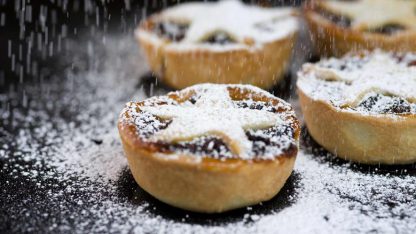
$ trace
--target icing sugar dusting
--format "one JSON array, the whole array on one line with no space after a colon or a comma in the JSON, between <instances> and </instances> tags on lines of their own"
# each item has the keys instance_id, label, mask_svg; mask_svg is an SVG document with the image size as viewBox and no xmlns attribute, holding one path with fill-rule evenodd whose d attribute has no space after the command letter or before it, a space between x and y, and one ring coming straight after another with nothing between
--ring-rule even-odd
<instances>
[{"instance_id":1,"label":"icing sugar dusting","mask_svg":"<svg viewBox=\"0 0 416 234\"><path fill-rule=\"evenodd\" d=\"M244 130L266 128L283 123L282 117L278 114L260 110L244 109L236 107L230 97L227 89L225 85L199 85L194 87L200 92L203 90L195 104L189 105L189 101L181 105L170 105L148 106L139 107L143 111L148 112L164 119L171 119L172 121L167 128L157 132L151 137L155 140L159 140L171 142L190 139L208 134L211 135L217 135L224 139L234 153L245 159L249 159L252 151L252 144L248 139ZM246 88L251 88L247 85Z\"/></svg>"},{"instance_id":2,"label":"icing sugar dusting","mask_svg":"<svg viewBox=\"0 0 416 234\"><path fill-rule=\"evenodd\" d=\"M314 99L331 102L333 105L343 107L347 106L354 108L367 96L372 93L379 94L391 97L397 97L407 101L412 107L412 113L415 113L416 93L416 67L409 65L410 57L415 57L411 53L403 55L403 58L393 54L377 50L372 53L368 52L363 55L347 55L340 59L333 58L322 61L316 64L305 64L299 75L298 87L303 90L306 94L311 95Z\"/></svg>"},{"instance_id":3,"label":"icing sugar dusting","mask_svg":"<svg viewBox=\"0 0 416 234\"><path fill-rule=\"evenodd\" d=\"M416 20L416 15L414 12L416 5L416 1L411 1L399 0L395 1L387 0L361 0L357 1L325 1L325 6L337 13L345 14L353 19L352 26L353 28L362 30L378 28L392 23L405 26L414 30L416 26L414 23ZM368 14L368 9L371 9L371 14Z\"/></svg>"},{"instance_id":4,"label":"icing sugar dusting","mask_svg":"<svg viewBox=\"0 0 416 234\"><path fill-rule=\"evenodd\" d=\"M60 233L64 232L85 233L298 233L411 233L416 229L415 168L411 166L385 169L376 167L360 168L356 164L341 163L317 146L308 146L309 139L303 140L295 166L295 171L284 188L272 201L223 215L208 216L181 211L161 204L138 187L128 170L115 127L120 109L127 100L141 100L148 98L143 89L134 86L144 78L137 79L146 68L137 65L138 58L135 42L128 37L107 37L105 45L92 40L93 56L78 57L87 50L75 41L68 46L73 53L64 58L74 57L75 69L48 81L51 89L40 101L32 100L28 102L28 109L20 109L11 102L11 108L0 109L0 172L2 188L0 199L0 207L6 207L0 216L0 228L19 232ZM98 64L86 69L81 67L86 63ZM20 224L13 227L6 226L11 222ZM65 90L55 89L63 84ZM2 101L6 95L1 94ZM58 103L53 101L58 97Z\"/></svg>"},{"instance_id":5,"label":"icing sugar dusting","mask_svg":"<svg viewBox=\"0 0 416 234\"><path fill-rule=\"evenodd\" d=\"M200 45L202 41L211 35L218 32L225 32L238 42L240 47L250 40L259 45L285 37L293 33L298 30L297 18L293 15L295 10L288 8L280 8L270 9L253 6L249 6L235 0L228 0L217 3L188 3L169 8L161 13L160 17L167 20L183 22L189 22L190 26L185 35L184 39L174 44L175 48L179 45L179 48L190 48L197 43ZM138 36L150 36L145 31L140 29L136 32ZM236 45L220 45L224 48L230 47L234 49Z\"/></svg>"}]
</instances>

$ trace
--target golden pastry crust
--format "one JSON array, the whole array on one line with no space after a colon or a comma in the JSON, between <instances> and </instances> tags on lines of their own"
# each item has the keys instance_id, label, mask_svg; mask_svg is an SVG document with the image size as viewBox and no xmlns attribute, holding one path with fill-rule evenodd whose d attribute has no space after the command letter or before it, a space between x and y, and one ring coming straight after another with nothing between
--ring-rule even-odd
<instances>
[{"instance_id":1,"label":"golden pastry crust","mask_svg":"<svg viewBox=\"0 0 416 234\"><path fill-rule=\"evenodd\" d=\"M136 32L136 37L139 44L143 50L151 70L167 84L173 88L180 89L196 84L202 83L251 84L263 88L269 88L282 79L291 57L294 44L297 38L297 29L289 31L286 36L280 36L273 40L256 45L257 42L251 38L245 38L235 44L235 48L223 49L217 49L222 46L226 48L226 46L214 44L210 46L204 45L199 47L200 42L192 45L193 49L179 49L173 44L181 44L159 36L153 32L156 23L164 20L163 12L152 16L142 22Z\"/></svg>"},{"instance_id":2,"label":"golden pastry crust","mask_svg":"<svg viewBox=\"0 0 416 234\"><path fill-rule=\"evenodd\" d=\"M334 58L325 59L315 64L305 64L298 74L297 89L300 103L306 125L312 137L326 149L339 157L356 162L370 164L406 164L416 162L416 98L414 90L416 83L414 76L416 72L416 53L395 53L376 50L372 52L364 51L357 53L352 53L338 59Z\"/></svg>"},{"instance_id":3,"label":"golden pastry crust","mask_svg":"<svg viewBox=\"0 0 416 234\"><path fill-rule=\"evenodd\" d=\"M268 161L252 162L240 160L221 162L218 160L211 160L205 159L200 162L195 162L187 158L190 156L182 156L173 160L138 148L130 145L122 137L123 141L124 150L128 160L130 169L137 183L146 191L158 199L166 203L176 207L197 212L210 213L218 213L233 209L256 204L262 201L269 200L277 194L283 186L291 173L295 162L295 157L282 157L272 161Z\"/></svg>"},{"instance_id":4,"label":"golden pastry crust","mask_svg":"<svg viewBox=\"0 0 416 234\"><path fill-rule=\"evenodd\" d=\"M294 131L294 138L296 145L278 155L274 155L272 159L263 159L255 157L249 160L240 158L215 158L208 156L196 156L190 153L182 152L169 152L161 151L157 143L147 141L139 137L135 125L130 121L124 121L131 118L126 110L121 114L118 126L124 150L128 160L131 171L137 183L145 190L158 199L173 206L192 211L208 213L216 213L259 203L270 199L278 193L292 172L297 152L297 147L300 129L294 114L288 114ZM249 97L256 101L269 101L275 104L275 108L281 108L282 100L270 96L246 86L233 86L228 89L233 100L245 99ZM182 92L170 93L168 96L181 102L188 100L194 92L192 87ZM143 102L136 104L144 106Z\"/></svg>"},{"instance_id":5,"label":"golden pastry crust","mask_svg":"<svg viewBox=\"0 0 416 234\"><path fill-rule=\"evenodd\" d=\"M180 89L196 84L209 82L213 83L246 84L251 84L263 88L270 88L282 79L291 57L293 45L296 40L296 34L293 34L288 37L271 43L266 44L261 48L253 52L245 49L217 52L212 52L207 50L187 51L183 51L167 50L155 44L151 40L138 36L139 44L143 49L151 70L165 83L173 88Z\"/></svg>"},{"instance_id":6,"label":"golden pastry crust","mask_svg":"<svg viewBox=\"0 0 416 234\"><path fill-rule=\"evenodd\" d=\"M349 112L342 112L324 101L314 100L308 96L298 88L299 100L306 125L311 136L322 146L332 153L346 160L368 164L407 164L416 162L416 115L411 115L398 119L387 117L380 117Z\"/></svg>"},{"instance_id":7,"label":"golden pastry crust","mask_svg":"<svg viewBox=\"0 0 416 234\"><path fill-rule=\"evenodd\" d=\"M416 51L416 30L411 29L389 35L364 31L361 29L353 29L349 27L342 27L321 15L318 11L320 9L325 9L326 11L330 11L325 6L325 0L318 0L316 1L308 1L304 6L304 14L311 33L311 38L314 44L316 54L323 56L341 56L351 51L370 50L378 48L389 51L405 52L412 51Z\"/></svg>"}]
</instances>

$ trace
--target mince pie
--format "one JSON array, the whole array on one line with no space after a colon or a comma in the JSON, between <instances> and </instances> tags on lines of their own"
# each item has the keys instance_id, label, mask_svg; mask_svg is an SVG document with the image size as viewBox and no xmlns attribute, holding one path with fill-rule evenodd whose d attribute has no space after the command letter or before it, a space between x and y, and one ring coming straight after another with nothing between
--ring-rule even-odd
<instances>
[{"instance_id":1,"label":"mince pie","mask_svg":"<svg viewBox=\"0 0 416 234\"><path fill-rule=\"evenodd\" d=\"M272 9L246 5L238 1L230 0L217 3L187 3L169 8L144 20L136 31L136 37L146 56L151 70L170 86L176 88L184 88L194 84L203 83L241 83L252 84L260 87L269 88L281 78L289 62L298 29L296 11L290 8L280 8Z\"/></svg>"},{"instance_id":2,"label":"mince pie","mask_svg":"<svg viewBox=\"0 0 416 234\"><path fill-rule=\"evenodd\" d=\"M404 164L416 162L416 53L383 52L379 50L371 52L350 53L339 59L332 58L321 61L315 64L305 64L299 73L297 85L300 102L306 124L310 133L314 139L328 150L340 157L349 160L370 164Z\"/></svg>"},{"instance_id":3,"label":"mince pie","mask_svg":"<svg viewBox=\"0 0 416 234\"><path fill-rule=\"evenodd\" d=\"M364 49L371 49L379 48L390 51L416 51L416 0L358 0L350 1L319 0L315 1L310 1L305 4L305 15L310 28L311 34L318 54L340 56L352 50L357 51Z\"/></svg>"},{"instance_id":4,"label":"mince pie","mask_svg":"<svg viewBox=\"0 0 416 234\"><path fill-rule=\"evenodd\" d=\"M224 211L254 204L270 199L278 193L292 172L298 148L300 129L294 112L289 104L258 88L248 85L233 85L204 84L192 86L183 90L169 93L165 96L154 97L140 102L129 102L121 113L118 126L124 149L134 178L142 188L160 200L176 207L188 210L211 213Z\"/></svg>"}]
</instances>

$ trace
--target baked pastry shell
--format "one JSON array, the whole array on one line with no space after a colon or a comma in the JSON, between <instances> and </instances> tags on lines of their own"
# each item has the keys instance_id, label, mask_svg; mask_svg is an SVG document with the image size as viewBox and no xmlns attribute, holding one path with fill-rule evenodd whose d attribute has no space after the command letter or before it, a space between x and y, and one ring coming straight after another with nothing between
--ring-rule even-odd
<instances>
[{"instance_id":1,"label":"baked pastry shell","mask_svg":"<svg viewBox=\"0 0 416 234\"><path fill-rule=\"evenodd\" d=\"M279 111L292 111L286 118L293 128L296 145L269 159L261 159L255 156L251 161L239 158L216 159L208 156L189 155L183 152L161 153L156 144L150 143L138 136L136 126L129 121L119 120L118 127L124 150L132 173L137 183L146 191L158 199L173 206L187 210L208 213L216 213L251 205L273 198L281 189L292 172L296 157L300 132L299 124L291 108L279 106L281 100L265 94L256 89L252 89L242 86L228 86L231 97L236 100L241 100L249 97L255 101L271 102ZM169 97L180 102L187 100L195 90L191 88L186 91L168 94ZM127 109L120 118L128 115Z\"/></svg>"},{"instance_id":2,"label":"baked pastry shell","mask_svg":"<svg viewBox=\"0 0 416 234\"><path fill-rule=\"evenodd\" d=\"M316 141L330 152L343 159L366 164L407 164L416 162L416 116L412 115L404 116L400 118L394 118L387 115L365 115L355 112L340 111L328 103L318 100L314 100L307 95L298 87L298 94L301 107L306 125L310 134Z\"/></svg>"},{"instance_id":3,"label":"baked pastry shell","mask_svg":"<svg viewBox=\"0 0 416 234\"><path fill-rule=\"evenodd\" d=\"M245 48L234 48L217 50L204 47L188 49L176 49L172 46L166 47L167 43L163 38L149 38L157 36L148 30L151 18L140 25L136 32L136 39L143 50L151 70L168 85L177 89L181 89L195 84L204 83L245 84L251 84L265 89L270 88L282 79L290 61L293 49L297 36L297 32L290 33L288 36L264 44L260 47L251 49Z\"/></svg>"},{"instance_id":4,"label":"baked pastry shell","mask_svg":"<svg viewBox=\"0 0 416 234\"><path fill-rule=\"evenodd\" d=\"M414 31L399 32L393 35L386 35L355 30L339 26L322 16L314 10L314 4L319 4L319 1L313 3L310 1L304 5L304 15L309 27L311 38L315 48L315 53L322 56L341 56L351 51L372 50L378 48L389 51L403 52L416 51L416 32Z\"/></svg>"},{"instance_id":5,"label":"baked pastry shell","mask_svg":"<svg viewBox=\"0 0 416 234\"><path fill-rule=\"evenodd\" d=\"M223 161L211 158L202 158L198 160L195 156L183 154L168 155L143 149L131 136L131 129L121 127L119 123L120 133L124 150L127 157L130 169L137 183L146 191L158 199L173 206L187 210L206 213L216 213L255 204L271 199L279 192L292 172L296 157L297 149L289 155L277 157L273 160L257 160L228 159Z\"/></svg>"}]
</instances>

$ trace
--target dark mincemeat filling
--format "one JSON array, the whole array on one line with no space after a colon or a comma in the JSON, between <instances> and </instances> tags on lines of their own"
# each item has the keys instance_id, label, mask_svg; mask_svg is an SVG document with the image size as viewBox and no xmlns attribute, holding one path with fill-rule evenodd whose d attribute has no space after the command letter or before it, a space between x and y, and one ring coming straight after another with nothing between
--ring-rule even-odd
<instances>
[{"instance_id":1,"label":"dark mincemeat filling","mask_svg":"<svg viewBox=\"0 0 416 234\"><path fill-rule=\"evenodd\" d=\"M416 109L416 104L409 103L408 101L402 98L398 97L379 94L374 94L361 101L357 106L352 108L361 111L365 111L382 114L405 114L414 112ZM321 65L323 67L327 68L331 68L343 71L353 71L361 68L369 59L365 57L356 56L334 63L328 62ZM398 63L402 63L407 64L407 66L416 66L416 60L410 59L403 54L393 54L392 56ZM349 85L352 83L347 82L343 82L347 85ZM337 81L328 79L327 82ZM326 89L330 87L325 86Z\"/></svg>"},{"instance_id":2,"label":"dark mincemeat filling","mask_svg":"<svg viewBox=\"0 0 416 234\"><path fill-rule=\"evenodd\" d=\"M275 107L272 105L268 103L260 102L253 102L239 101L235 101L236 105L240 108L246 108L250 109L263 110L263 109L270 112L274 112L273 113L277 111Z\"/></svg>"},{"instance_id":3,"label":"dark mincemeat filling","mask_svg":"<svg viewBox=\"0 0 416 234\"><path fill-rule=\"evenodd\" d=\"M408 66L416 66L416 60L412 61L411 60L408 64Z\"/></svg>"},{"instance_id":4,"label":"dark mincemeat filling","mask_svg":"<svg viewBox=\"0 0 416 234\"><path fill-rule=\"evenodd\" d=\"M282 126L272 127L267 129L261 130L252 130L245 132L248 138L253 144L253 152L257 155L264 155L268 147L274 147L281 148L281 139L285 137L290 137L292 140L295 136L295 134L292 127L288 125L280 125ZM296 146L293 142L287 150L288 151Z\"/></svg>"},{"instance_id":5,"label":"dark mincemeat filling","mask_svg":"<svg viewBox=\"0 0 416 234\"><path fill-rule=\"evenodd\" d=\"M338 60L337 59L335 63L329 62L322 62L321 65L322 67L336 69L342 71L354 71L361 68L368 62L369 58L364 56L365 57L359 56L352 56L342 60ZM412 66L416 66L416 59L413 58L415 57L408 57L407 58L405 54L397 53L393 53L392 58L398 62L396 63L403 63L410 67Z\"/></svg>"},{"instance_id":6,"label":"dark mincemeat filling","mask_svg":"<svg viewBox=\"0 0 416 234\"><path fill-rule=\"evenodd\" d=\"M175 42L178 42L184 39L186 33L189 28L189 24L178 23L170 22L160 22L155 24L153 31L158 35L165 38ZM202 41L202 43L214 44L218 44L222 45L234 43L236 42L231 36L224 32L216 32L207 38Z\"/></svg>"},{"instance_id":7,"label":"dark mincemeat filling","mask_svg":"<svg viewBox=\"0 0 416 234\"><path fill-rule=\"evenodd\" d=\"M329 11L322 8L320 8L316 10L317 12L318 13L325 18L337 25L341 27L345 27L346 28L351 26L351 20L349 17L337 14Z\"/></svg>"},{"instance_id":8,"label":"dark mincemeat filling","mask_svg":"<svg viewBox=\"0 0 416 234\"><path fill-rule=\"evenodd\" d=\"M230 151L228 147L221 139L217 137L212 136L210 137L200 137L189 142L183 142L172 144L161 142L157 143L162 152L183 151L190 152L188 153L194 154L207 155L222 158L228 156L225 154L230 154Z\"/></svg>"},{"instance_id":9,"label":"dark mincemeat filling","mask_svg":"<svg viewBox=\"0 0 416 234\"><path fill-rule=\"evenodd\" d=\"M208 37L208 38L202 41L205 43L214 44L218 44L222 45L235 43L235 40L228 35L227 33L223 32L218 32L214 34Z\"/></svg>"},{"instance_id":10,"label":"dark mincemeat filling","mask_svg":"<svg viewBox=\"0 0 416 234\"><path fill-rule=\"evenodd\" d=\"M403 26L398 24L387 24L380 27L372 29L368 29L367 31L373 33L377 33L381 34L392 35L400 31L402 31L406 29L407 28Z\"/></svg>"},{"instance_id":11,"label":"dark mincemeat filling","mask_svg":"<svg viewBox=\"0 0 416 234\"><path fill-rule=\"evenodd\" d=\"M382 114L402 114L411 113L412 110L411 105L408 101L399 97L393 97L385 96L380 94L377 94L370 96L364 100L357 106L359 110L361 108L368 111L375 112Z\"/></svg>"},{"instance_id":12,"label":"dark mincemeat filling","mask_svg":"<svg viewBox=\"0 0 416 234\"><path fill-rule=\"evenodd\" d=\"M369 58L364 56L365 57L359 56L351 56L353 57L348 57L348 59L341 60L337 60L337 62L335 63L328 62L324 63L321 64L322 67L336 69L342 71L353 71L362 68L364 64L368 62ZM410 67L411 66L416 66L416 61L415 57L406 57L406 55L401 53L392 53L392 58L398 62L396 63L403 63Z\"/></svg>"},{"instance_id":13,"label":"dark mincemeat filling","mask_svg":"<svg viewBox=\"0 0 416 234\"><path fill-rule=\"evenodd\" d=\"M139 135L146 138L152 135L156 132L163 129L167 128L171 121L163 120L149 113L143 112L141 114L134 119L134 121L137 131Z\"/></svg>"},{"instance_id":14,"label":"dark mincemeat filling","mask_svg":"<svg viewBox=\"0 0 416 234\"><path fill-rule=\"evenodd\" d=\"M188 152L197 155L204 155L216 158L234 158L230 150L223 140L215 136L203 136L188 142L168 143L159 141L155 143L160 152L173 152L171 151ZM292 140L295 136L293 127L289 125L281 125L266 129L245 131L248 138L253 144L253 151L254 155L261 156L265 154L266 150L274 147L281 148L280 142L288 139ZM147 138L158 131L167 128L171 121L162 120L148 113L143 113L135 119L138 133L144 138ZM272 112L276 112L276 110L271 104L255 102L235 101L236 105L241 108L247 108L260 110L264 109ZM282 152L286 153L297 148L296 147L295 143L291 143L287 149L282 149ZM188 100L192 103L195 103L197 97L192 97Z\"/></svg>"},{"instance_id":15,"label":"dark mincemeat filling","mask_svg":"<svg viewBox=\"0 0 416 234\"><path fill-rule=\"evenodd\" d=\"M344 60L338 61L335 63L323 63L322 66L328 68L337 69L341 71L353 71L362 68L364 64L368 61L368 58L364 57L356 56L352 57L348 57L350 58Z\"/></svg>"},{"instance_id":16,"label":"dark mincemeat filling","mask_svg":"<svg viewBox=\"0 0 416 234\"><path fill-rule=\"evenodd\" d=\"M214 136L203 136L205 137L200 137L188 142L171 143L157 142L156 145L161 152L170 152L174 151L178 152L188 152L197 155L206 155L215 158L235 158L235 156L231 155L231 151L222 139ZM253 148L252 148L254 155L260 156L265 154L267 148L276 147L281 148L280 139L289 137L293 139L294 135L293 128L287 125L283 125L278 127L272 127L267 129L246 131L246 135L251 142L253 142ZM296 147L295 143L291 143L287 149L281 149L285 152L288 152ZM274 140L270 139L275 136Z\"/></svg>"},{"instance_id":17,"label":"dark mincemeat filling","mask_svg":"<svg viewBox=\"0 0 416 234\"><path fill-rule=\"evenodd\" d=\"M156 34L160 36L168 39L172 41L178 42L182 40L185 36L187 29L188 31L189 26L188 24L184 24L169 22L159 22L161 23L156 23L154 29L153 29Z\"/></svg>"},{"instance_id":18,"label":"dark mincemeat filling","mask_svg":"<svg viewBox=\"0 0 416 234\"><path fill-rule=\"evenodd\" d=\"M325 9L320 8L316 10L320 15L337 25L346 28L351 27L352 21L349 17L332 12ZM367 29L367 32L383 34L388 35L392 35L407 28L402 25L398 24L391 23L393 24L387 24L380 27L375 28L371 29Z\"/></svg>"},{"instance_id":19,"label":"dark mincemeat filling","mask_svg":"<svg viewBox=\"0 0 416 234\"><path fill-rule=\"evenodd\" d=\"M407 57L407 55L402 53L393 53L392 57L399 63L403 63L408 64L406 65L410 67L412 66L416 66L416 54L415 56Z\"/></svg>"}]
</instances>

